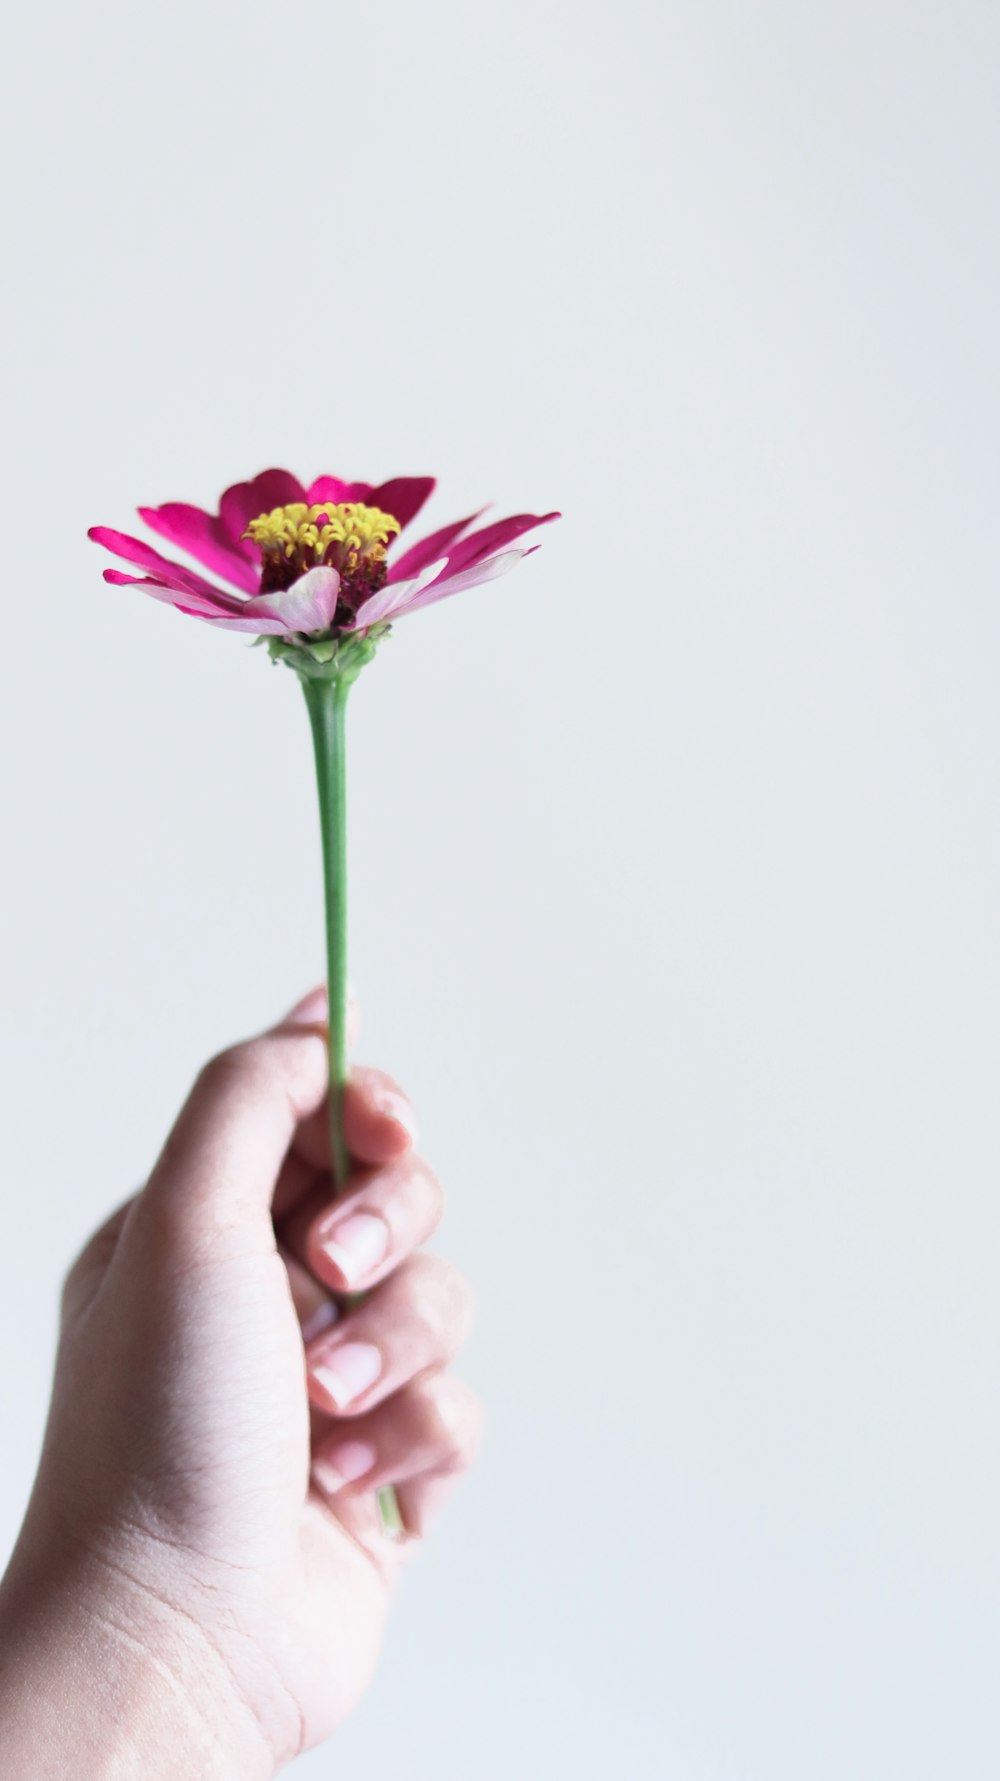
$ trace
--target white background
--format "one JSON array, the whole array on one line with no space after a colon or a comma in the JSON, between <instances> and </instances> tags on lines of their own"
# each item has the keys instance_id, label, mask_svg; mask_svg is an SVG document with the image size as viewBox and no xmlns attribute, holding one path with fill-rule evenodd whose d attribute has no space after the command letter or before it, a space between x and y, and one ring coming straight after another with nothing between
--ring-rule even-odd
<instances>
[{"instance_id":1,"label":"white background","mask_svg":"<svg viewBox=\"0 0 1000 1781\"><path fill-rule=\"evenodd\" d=\"M178 0L161 10L98 1L25 9L5 28L2 661L4 1239L0 1249L4 1539L13 1540L40 1439L61 1270L84 1234L144 1173L202 1057L278 1013L321 972L319 861L306 721L294 679L242 644L102 582L88 523L129 524L138 502L214 501L221 487L271 463L354 476L439 473L428 528L487 500L566 513L515 576L403 623L354 693L351 730L352 964L365 1015L363 1051L411 1087L451 1201L440 1244L474 1279L481 1309L465 1370L487 1401L492 1430L477 1474L407 1583L377 1686L354 1722L296 1772L412 1780L875 1781L997 1774L1000 1550L998 958L998 13L977 0L556 3L339 5Z\"/></svg>"}]
</instances>

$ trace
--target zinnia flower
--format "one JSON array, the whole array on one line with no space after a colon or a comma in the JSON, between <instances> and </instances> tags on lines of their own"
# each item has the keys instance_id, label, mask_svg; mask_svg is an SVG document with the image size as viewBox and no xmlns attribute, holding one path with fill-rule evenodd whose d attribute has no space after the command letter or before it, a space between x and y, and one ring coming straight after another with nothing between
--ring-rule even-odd
<instances>
[{"instance_id":1,"label":"zinnia flower","mask_svg":"<svg viewBox=\"0 0 1000 1781\"><path fill-rule=\"evenodd\" d=\"M344 1090L348 1079L345 716L349 690L394 619L495 577L536 547L512 548L526 533L560 516L521 514L472 530L479 514L448 524L416 544L392 555L396 541L436 486L432 478L400 478L375 486L323 475L307 487L286 470L272 469L224 491L217 515L180 502L138 511L152 530L229 585L222 587L132 536L104 527L93 527L88 535L143 573L105 569L107 582L138 585L153 597L220 628L266 636L271 656L288 664L300 677L312 730L320 805L326 915L331 1171L336 1188L345 1186L352 1166L343 1121ZM394 1490L388 1485L377 1493L386 1533L399 1534L403 1526Z\"/></svg>"},{"instance_id":2,"label":"zinnia flower","mask_svg":"<svg viewBox=\"0 0 1000 1781\"><path fill-rule=\"evenodd\" d=\"M471 530L479 513L449 524L395 555L393 545L435 488L433 478L403 477L376 486L323 475L307 487L286 470L272 469L224 491L217 515L181 502L137 511L154 532L230 585L221 587L128 534L98 525L88 535L144 574L106 568L103 576L109 583L138 585L155 598L218 627L286 641L344 637L386 627L390 621L504 573L531 550L511 548L525 533L559 516L520 514Z\"/></svg>"}]
</instances>

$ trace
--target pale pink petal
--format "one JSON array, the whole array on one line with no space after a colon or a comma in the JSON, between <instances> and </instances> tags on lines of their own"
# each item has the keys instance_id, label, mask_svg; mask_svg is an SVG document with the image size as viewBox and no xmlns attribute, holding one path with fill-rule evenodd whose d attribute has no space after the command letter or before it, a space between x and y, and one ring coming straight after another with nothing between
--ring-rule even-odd
<instances>
[{"instance_id":1,"label":"pale pink petal","mask_svg":"<svg viewBox=\"0 0 1000 1781\"><path fill-rule=\"evenodd\" d=\"M447 555L447 566L444 574L448 578L512 543L523 534L560 517L558 511L541 516L521 514L497 521L462 539Z\"/></svg>"},{"instance_id":2,"label":"pale pink petal","mask_svg":"<svg viewBox=\"0 0 1000 1781\"><path fill-rule=\"evenodd\" d=\"M443 561L439 560L427 566L419 575L404 582L387 582L383 588L368 598L359 609L349 629L367 628L378 622L389 620L398 611L404 608L439 572L444 566Z\"/></svg>"},{"instance_id":3,"label":"pale pink petal","mask_svg":"<svg viewBox=\"0 0 1000 1781\"><path fill-rule=\"evenodd\" d=\"M415 544L397 558L390 558L389 577L390 582L406 580L420 572L426 565L440 558L445 559L449 548L485 509L477 513L443 527Z\"/></svg>"},{"instance_id":4,"label":"pale pink petal","mask_svg":"<svg viewBox=\"0 0 1000 1781\"><path fill-rule=\"evenodd\" d=\"M259 585L259 553L252 547L253 555L245 554L245 547L236 545L219 517L186 503L167 503L157 508L139 507L140 516L150 528L243 591L249 593L255 592Z\"/></svg>"},{"instance_id":5,"label":"pale pink petal","mask_svg":"<svg viewBox=\"0 0 1000 1781\"><path fill-rule=\"evenodd\" d=\"M466 589L482 584L505 573L531 551L516 550L492 557L455 575L429 582L422 578L415 583L394 585L392 591L399 596L388 611L372 611L374 601L380 601L385 590L374 596L359 609L351 630L366 629L380 619L398 619Z\"/></svg>"},{"instance_id":6,"label":"pale pink petal","mask_svg":"<svg viewBox=\"0 0 1000 1781\"><path fill-rule=\"evenodd\" d=\"M260 635L288 635L288 627L280 619L270 619L259 615L249 618L225 616L217 619L206 615L196 614L194 616L205 617L205 622L212 624L216 628L241 633Z\"/></svg>"},{"instance_id":7,"label":"pale pink petal","mask_svg":"<svg viewBox=\"0 0 1000 1781\"><path fill-rule=\"evenodd\" d=\"M351 502L369 503L372 492L372 485L362 482L348 482L333 476L326 475L318 478L309 486L305 497L309 505L318 505L325 502L336 504Z\"/></svg>"},{"instance_id":8,"label":"pale pink petal","mask_svg":"<svg viewBox=\"0 0 1000 1781\"><path fill-rule=\"evenodd\" d=\"M89 529L87 536L127 561L149 571L167 585L185 589L215 601L237 607L239 603L235 596L223 590L217 589L194 571L163 556L144 542L110 528L98 526Z\"/></svg>"},{"instance_id":9,"label":"pale pink petal","mask_svg":"<svg viewBox=\"0 0 1000 1781\"><path fill-rule=\"evenodd\" d=\"M230 614L230 608L195 594L181 585L168 583L158 579L134 575L114 569L104 569L103 578L107 583L118 586L133 585L141 587L153 597L173 605L183 602L185 610L196 612L202 616L226 616Z\"/></svg>"},{"instance_id":10,"label":"pale pink petal","mask_svg":"<svg viewBox=\"0 0 1000 1781\"><path fill-rule=\"evenodd\" d=\"M284 631L313 632L325 630L331 625L336 611L340 586L340 575L331 567L319 566L307 572L287 589L254 598L242 604L241 617L249 619L256 617L277 622Z\"/></svg>"},{"instance_id":11,"label":"pale pink petal","mask_svg":"<svg viewBox=\"0 0 1000 1781\"><path fill-rule=\"evenodd\" d=\"M402 528L408 525L424 505L436 486L436 479L432 477L402 477L393 479L373 488L368 499L370 504L394 516Z\"/></svg>"},{"instance_id":12,"label":"pale pink petal","mask_svg":"<svg viewBox=\"0 0 1000 1781\"><path fill-rule=\"evenodd\" d=\"M285 625L277 620L264 621L254 618L248 621L242 618L244 602L233 599L231 603L212 602L184 588L155 579L128 575L121 571L108 569L103 572L105 581L115 585L133 585L139 587L152 598L170 605L188 615L235 630L273 634L286 631Z\"/></svg>"},{"instance_id":13,"label":"pale pink petal","mask_svg":"<svg viewBox=\"0 0 1000 1781\"><path fill-rule=\"evenodd\" d=\"M400 617L421 609L459 592L480 585L506 573L519 561L532 551L513 550L484 560L455 575L448 575L435 581L421 590L397 612Z\"/></svg>"},{"instance_id":14,"label":"pale pink petal","mask_svg":"<svg viewBox=\"0 0 1000 1781\"><path fill-rule=\"evenodd\" d=\"M358 609L347 629L359 630L391 618L397 606L405 601L415 590L417 585L414 580L399 584L387 583L382 589L368 598Z\"/></svg>"}]
</instances>

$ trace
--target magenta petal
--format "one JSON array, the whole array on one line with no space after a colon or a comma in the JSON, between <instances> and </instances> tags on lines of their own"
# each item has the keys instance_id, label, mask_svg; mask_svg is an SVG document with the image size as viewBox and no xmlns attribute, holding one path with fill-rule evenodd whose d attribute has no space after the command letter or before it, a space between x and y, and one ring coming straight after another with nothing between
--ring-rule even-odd
<instances>
[{"instance_id":1,"label":"magenta petal","mask_svg":"<svg viewBox=\"0 0 1000 1781\"><path fill-rule=\"evenodd\" d=\"M282 630L300 632L314 632L324 630L331 625L336 611L340 586L340 577L337 571L329 567L320 566L309 571L287 589L247 601L242 607L241 616L248 619L258 616L264 620L277 622Z\"/></svg>"},{"instance_id":2,"label":"magenta petal","mask_svg":"<svg viewBox=\"0 0 1000 1781\"><path fill-rule=\"evenodd\" d=\"M336 477L327 475L318 477L309 487L305 497L310 505L318 505L324 502L335 504L350 502L368 503L372 494L372 485L362 482L350 483Z\"/></svg>"},{"instance_id":3,"label":"magenta petal","mask_svg":"<svg viewBox=\"0 0 1000 1781\"><path fill-rule=\"evenodd\" d=\"M252 559L245 555L242 547L237 548L218 517L186 503L168 503L156 508L141 507L138 511L141 517L150 528L246 593L255 592L259 585L258 552Z\"/></svg>"},{"instance_id":4,"label":"magenta petal","mask_svg":"<svg viewBox=\"0 0 1000 1781\"><path fill-rule=\"evenodd\" d=\"M219 516L223 534L242 556L252 562L259 561L257 549L250 541L241 539L249 521L277 507L306 501L306 491L299 479L286 470L276 468L263 471L249 481L230 486L221 497Z\"/></svg>"},{"instance_id":5,"label":"magenta petal","mask_svg":"<svg viewBox=\"0 0 1000 1781\"><path fill-rule=\"evenodd\" d=\"M473 564L502 549L525 533L561 517L557 511L541 516L526 514L516 515L496 522L462 539L448 555L447 566L440 579L450 578Z\"/></svg>"},{"instance_id":6,"label":"magenta petal","mask_svg":"<svg viewBox=\"0 0 1000 1781\"><path fill-rule=\"evenodd\" d=\"M110 528L97 526L89 529L88 536L123 559L149 571L165 585L191 592L218 603L220 607L237 607L239 603L234 596L216 588L192 570L165 558L144 542Z\"/></svg>"},{"instance_id":7,"label":"magenta petal","mask_svg":"<svg viewBox=\"0 0 1000 1781\"><path fill-rule=\"evenodd\" d=\"M390 480L372 489L369 499L370 504L394 516L402 528L408 525L424 505L436 486L436 479L432 477L402 477Z\"/></svg>"},{"instance_id":8,"label":"magenta petal","mask_svg":"<svg viewBox=\"0 0 1000 1781\"><path fill-rule=\"evenodd\" d=\"M390 582L406 580L417 574L429 564L446 557L450 547L484 510L445 526L412 546L399 557L390 560L389 578Z\"/></svg>"}]
</instances>

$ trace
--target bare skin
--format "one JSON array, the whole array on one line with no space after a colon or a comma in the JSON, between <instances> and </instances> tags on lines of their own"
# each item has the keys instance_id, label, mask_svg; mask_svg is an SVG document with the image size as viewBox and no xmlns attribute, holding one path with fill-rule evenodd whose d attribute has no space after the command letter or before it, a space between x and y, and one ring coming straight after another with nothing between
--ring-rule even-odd
<instances>
[{"instance_id":1,"label":"bare skin","mask_svg":"<svg viewBox=\"0 0 1000 1781\"><path fill-rule=\"evenodd\" d=\"M355 1070L344 1111L355 1172L345 1194L331 1204L325 1112L327 1075L322 992L313 992L271 1032L218 1056L200 1075L146 1187L89 1242L66 1280L61 1337L49 1423L34 1494L0 1594L0 1774L5 1778L229 1777L262 1781L333 1732L361 1696L375 1667L387 1610L402 1565L473 1454L481 1421L475 1398L446 1371L469 1326L469 1293L454 1270L419 1250L441 1217L441 1188L413 1150L413 1115L403 1093L379 1071ZM375 1487L394 1483L407 1533L389 1541L377 1517ZM335 1296L361 1291L365 1302L338 1313Z\"/></svg>"}]
</instances>

